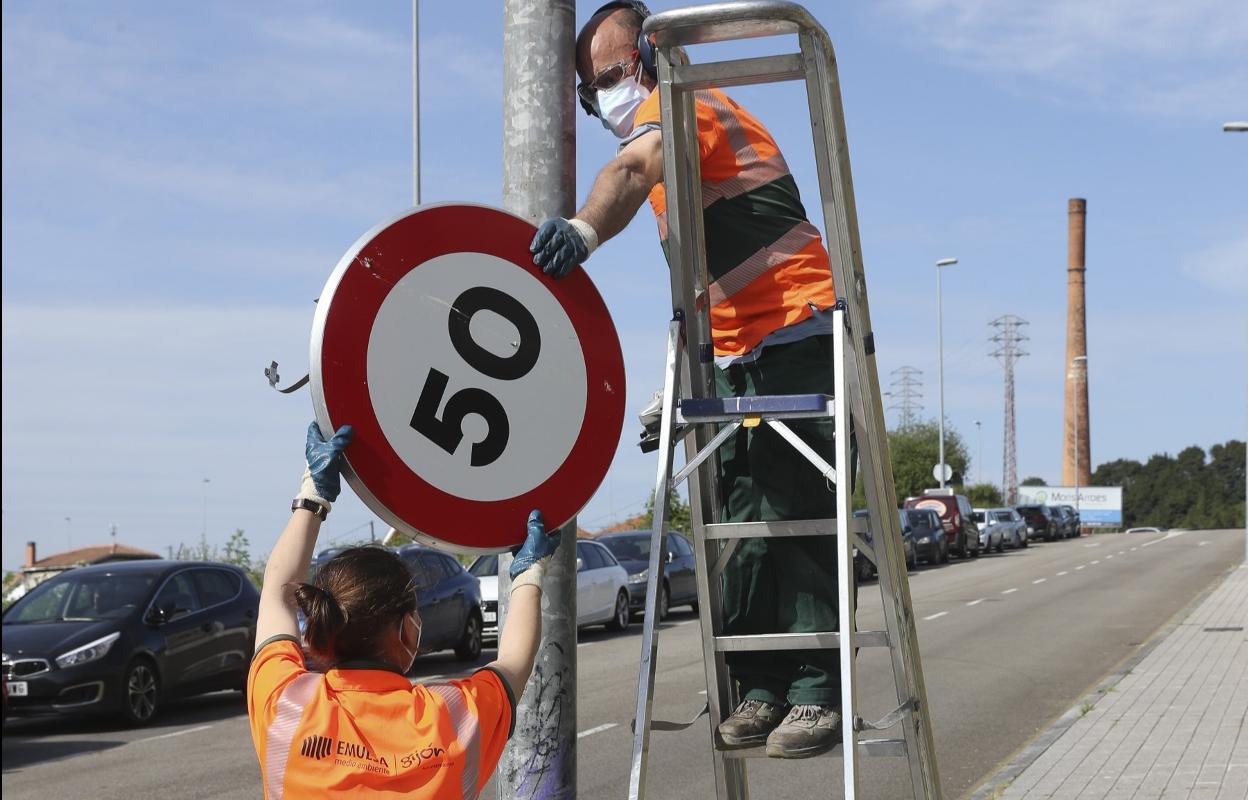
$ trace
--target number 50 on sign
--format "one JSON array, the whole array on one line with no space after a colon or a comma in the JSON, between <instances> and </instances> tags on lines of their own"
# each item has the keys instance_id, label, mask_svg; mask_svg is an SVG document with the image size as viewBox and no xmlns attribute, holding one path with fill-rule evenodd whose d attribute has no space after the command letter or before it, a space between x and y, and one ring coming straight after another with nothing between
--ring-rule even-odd
<instances>
[{"instance_id":1,"label":"number 50 on sign","mask_svg":"<svg viewBox=\"0 0 1248 800\"><path fill-rule=\"evenodd\" d=\"M311 378L315 414L324 431L348 423L355 427L355 440L347 452L347 482L373 511L399 530L469 551L497 550L520 542L527 512L541 507L551 527L570 521L601 483L618 443L624 408L624 373L618 339L605 305L582 269L556 282L532 265L527 247L535 228L506 212L480 206L451 204L421 207L374 228L357 242L336 267L318 303L312 339Z\"/></svg>"}]
</instances>

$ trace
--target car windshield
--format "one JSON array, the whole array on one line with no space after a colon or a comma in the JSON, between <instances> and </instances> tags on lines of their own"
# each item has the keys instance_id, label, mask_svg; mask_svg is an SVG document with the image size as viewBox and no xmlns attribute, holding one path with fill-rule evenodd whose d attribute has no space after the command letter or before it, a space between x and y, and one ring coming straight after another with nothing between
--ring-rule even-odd
<instances>
[{"instance_id":1,"label":"car windshield","mask_svg":"<svg viewBox=\"0 0 1248 800\"><path fill-rule=\"evenodd\" d=\"M599 541L606 546L619 561L635 561L648 560L651 544L649 535L638 535L636 536L623 536L603 538Z\"/></svg>"},{"instance_id":2,"label":"car windshield","mask_svg":"<svg viewBox=\"0 0 1248 800\"><path fill-rule=\"evenodd\" d=\"M486 577L496 577L498 573L498 558L496 555L480 556L469 568L469 572L473 575L479 578Z\"/></svg>"},{"instance_id":3,"label":"car windshield","mask_svg":"<svg viewBox=\"0 0 1248 800\"><path fill-rule=\"evenodd\" d=\"M984 512L980 511L974 511L972 514L974 521L978 523L982 523L985 522L985 516Z\"/></svg>"},{"instance_id":4,"label":"car windshield","mask_svg":"<svg viewBox=\"0 0 1248 800\"><path fill-rule=\"evenodd\" d=\"M44 582L17 601L4 615L4 624L27 624L66 621L94 621L124 617L143 603L157 577L157 573L118 573L96 572L77 574L72 572Z\"/></svg>"}]
</instances>

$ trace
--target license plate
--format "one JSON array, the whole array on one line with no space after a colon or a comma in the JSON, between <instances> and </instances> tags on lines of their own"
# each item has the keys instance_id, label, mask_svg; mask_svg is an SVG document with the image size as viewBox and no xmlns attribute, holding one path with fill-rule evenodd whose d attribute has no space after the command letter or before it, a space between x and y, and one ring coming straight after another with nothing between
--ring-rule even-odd
<instances>
[{"instance_id":1,"label":"license plate","mask_svg":"<svg viewBox=\"0 0 1248 800\"><path fill-rule=\"evenodd\" d=\"M483 618L485 622L496 622L497 618L496 613L488 611L483 613Z\"/></svg>"},{"instance_id":2,"label":"license plate","mask_svg":"<svg viewBox=\"0 0 1248 800\"><path fill-rule=\"evenodd\" d=\"M14 697L24 697L28 695L28 686L27 682L22 681L20 682L7 682L6 685L8 695Z\"/></svg>"}]
</instances>

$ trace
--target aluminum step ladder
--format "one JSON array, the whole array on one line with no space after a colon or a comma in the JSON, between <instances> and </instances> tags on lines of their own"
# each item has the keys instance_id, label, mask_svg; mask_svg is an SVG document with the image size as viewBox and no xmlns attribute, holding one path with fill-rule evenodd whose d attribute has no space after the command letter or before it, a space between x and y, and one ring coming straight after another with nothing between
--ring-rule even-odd
<instances>
[{"instance_id":1,"label":"aluminum step ladder","mask_svg":"<svg viewBox=\"0 0 1248 800\"><path fill-rule=\"evenodd\" d=\"M725 652L838 648L842 690L843 742L829 754L843 759L844 797L865 797L860 781L861 756L892 756L907 759L915 799L939 800L941 793L913 617L875 360L841 103L831 43L827 33L803 7L794 3L753 0L669 10L647 18L643 30L655 36L668 216L668 245L674 314L669 326L660 422L642 450L657 448L659 455L629 790L632 800L644 797L651 731L679 730L691 724L653 721L652 707L658 644L658 594L666 561L666 515L670 493L683 481L689 480L700 623L707 680L716 790L719 800L743 800L749 796L744 759L765 756L764 748L725 749L715 729L735 707L737 698L725 664ZM806 84L827 243L839 301L833 313L834 395L715 398L712 339L704 299L708 283L703 228L699 154L693 93L700 89L803 79ZM730 557L744 537L826 535L838 554L839 632L724 636L719 578ZM770 426L837 488L834 517L824 521L720 523L715 450L739 427ZM895 680L897 707L878 721L868 722L859 715L854 654L859 647L888 647ZM688 63L683 47L690 45L796 33L799 53L698 64ZM885 631L855 631L854 549L876 565L883 599ZM834 418L837 429L834 464L828 464L785 425L786 419ZM850 436L839 434L852 419L874 541L865 541L866 520L852 516ZM685 444L686 464L673 475L674 447ZM862 737L863 732L899 728L892 738Z\"/></svg>"}]
</instances>

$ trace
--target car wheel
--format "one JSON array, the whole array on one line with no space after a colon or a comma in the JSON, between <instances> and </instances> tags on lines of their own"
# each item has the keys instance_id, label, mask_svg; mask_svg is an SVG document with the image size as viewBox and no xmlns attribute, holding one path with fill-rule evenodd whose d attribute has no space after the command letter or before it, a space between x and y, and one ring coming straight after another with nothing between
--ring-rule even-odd
<instances>
[{"instance_id":1,"label":"car wheel","mask_svg":"<svg viewBox=\"0 0 1248 800\"><path fill-rule=\"evenodd\" d=\"M938 553L936 563L941 564L945 564L949 563L950 557L949 549L947 539L942 539L938 549Z\"/></svg>"},{"instance_id":2,"label":"car wheel","mask_svg":"<svg viewBox=\"0 0 1248 800\"><path fill-rule=\"evenodd\" d=\"M629 608L629 599L627 593L622 590L617 596L614 613L612 619L608 622L606 627L610 630L615 631L623 631L627 629L631 621L631 614ZM659 601L663 602L662 595Z\"/></svg>"},{"instance_id":3,"label":"car wheel","mask_svg":"<svg viewBox=\"0 0 1248 800\"><path fill-rule=\"evenodd\" d=\"M700 606L698 602L694 601L690 606L691 610L694 615L698 615L700 610Z\"/></svg>"},{"instance_id":4,"label":"car wheel","mask_svg":"<svg viewBox=\"0 0 1248 800\"><path fill-rule=\"evenodd\" d=\"M483 629L481 618L477 613L473 612L468 615L463 634L461 640L454 650L458 659L468 661L476 660L480 655L482 649Z\"/></svg>"},{"instance_id":5,"label":"car wheel","mask_svg":"<svg viewBox=\"0 0 1248 800\"><path fill-rule=\"evenodd\" d=\"M145 658L137 658L129 664L123 674L122 687L123 692L122 707L122 717L127 724L136 727L148 724L157 714L160 708L160 682L154 666L151 661Z\"/></svg>"},{"instance_id":6,"label":"car wheel","mask_svg":"<svg viewBox=\"0 0 1248 800\"><path fill-rule=\"evenodd\" d=\"M1020 547L1026 549L1029 545L1029 538L1025 536L1021 538Z\"/></svg>"},{"instance_id":7,"label":"car wheel","mask_svg":"<svg viewBox=\"0 0 1248 800\"><path fill-rule=\"evenodd\" d=\"M998 542L996 550L997 553L1003 553L1005 548L1004 542L1004 538Z\"/></svg>"},{"instance_id":8,"label":"car wheel","mask_svg":"<svg viewBox=\"0 0 1248 800\"><path fill-rule=\"evenodd\" d=\"M666 582L661 586L658 601L658 606L659 612L658 617L660 621L666 620L670 615L669 591Z\"/></svg>"}]
</instances>

